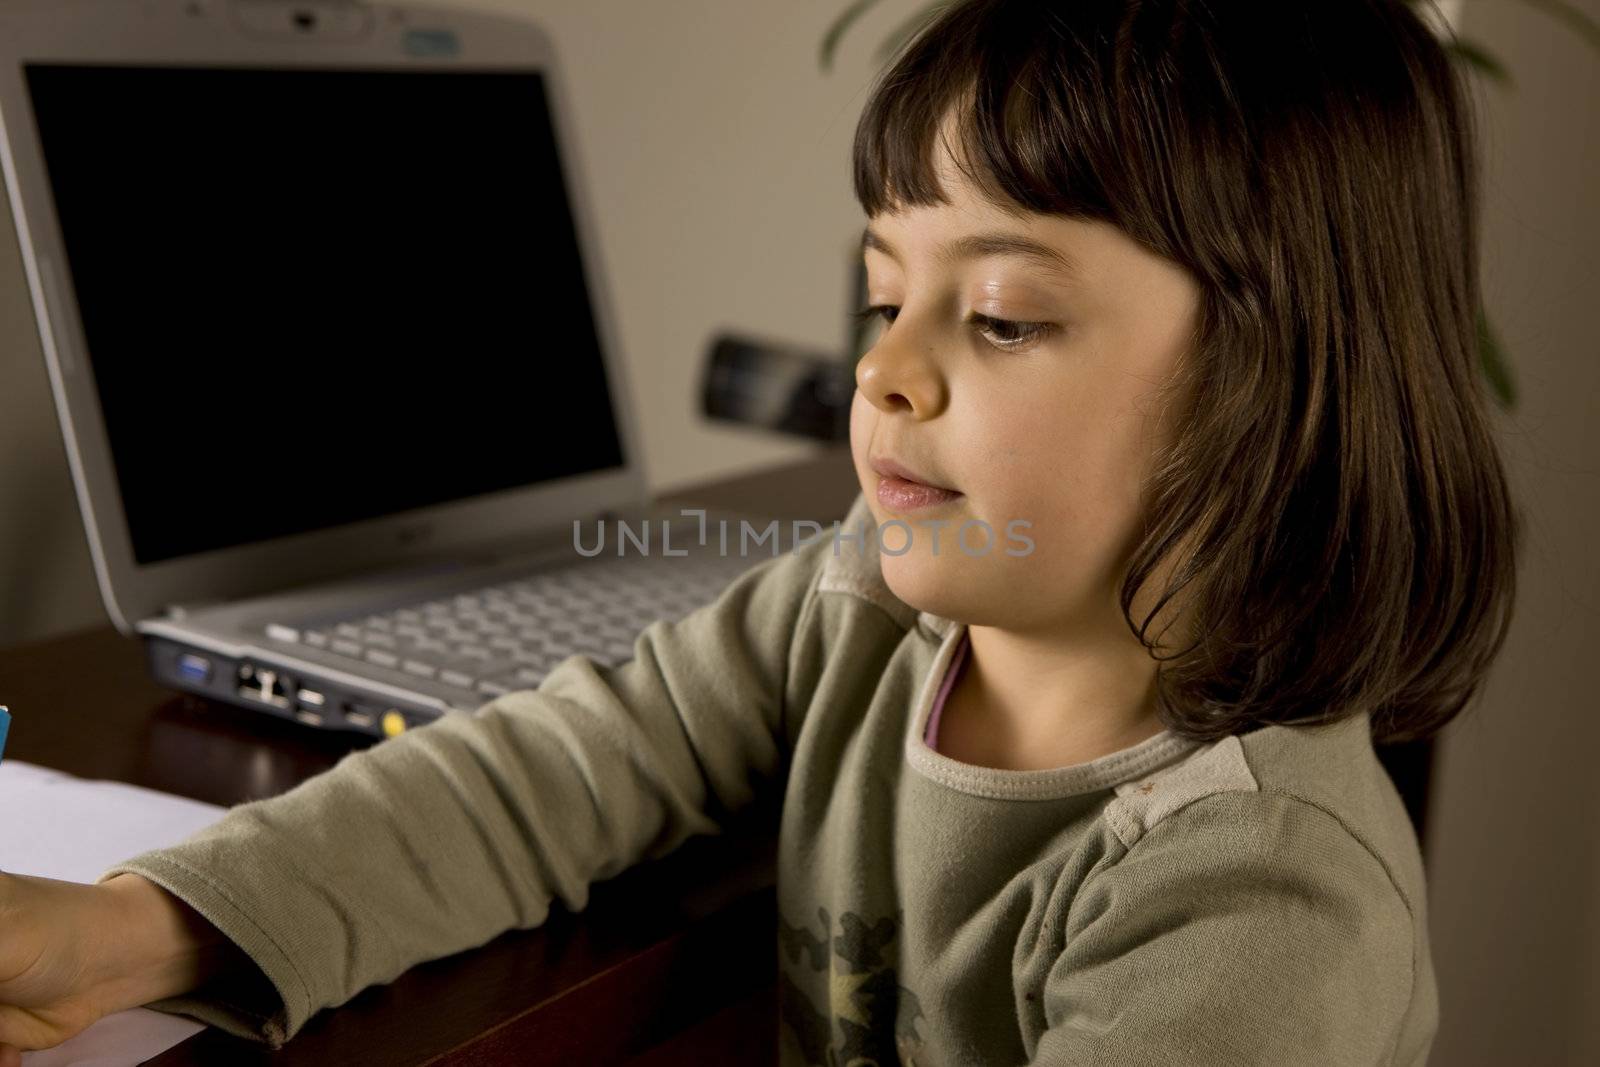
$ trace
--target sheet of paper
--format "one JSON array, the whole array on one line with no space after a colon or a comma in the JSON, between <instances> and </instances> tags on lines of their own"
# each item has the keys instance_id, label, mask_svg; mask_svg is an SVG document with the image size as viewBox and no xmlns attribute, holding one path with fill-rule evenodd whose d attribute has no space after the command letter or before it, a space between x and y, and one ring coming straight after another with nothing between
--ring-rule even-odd
<instances>
[{"instance_id":1,"label":"sheet of paper","mask_svg":"<svg viewBox=\"0 0 1600 1067\"><path fill-rule=\"evenodd\" d=\"M103 870L139 852L176 843L223 816L225 808L122 783L84 779L28 763L5 759L0 764L0 870L92 884ZM23 1067L132 1067L164 1051L204 1028L204 1024L182 1016L138 1008L107 1016L55 1048L26 1052L22 1056Z\"/></svg>"}]
</instances>

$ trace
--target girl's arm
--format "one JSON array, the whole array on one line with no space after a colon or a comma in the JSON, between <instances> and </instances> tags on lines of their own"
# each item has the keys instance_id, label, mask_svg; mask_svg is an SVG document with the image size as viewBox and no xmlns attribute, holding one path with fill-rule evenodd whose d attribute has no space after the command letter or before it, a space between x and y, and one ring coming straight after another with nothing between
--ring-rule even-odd
<instances>
[{"instance_id":1,"label":"girl's arm","mask_svg":"<svg viewBox=\"0 0 1600 1067\"><path fill-rule=\"evenodd\" d=\"M105 899L103 944L108 980L100 995L106 1015L204 987L220 988L261 976L248 956L211 923L179 898L138 874L122 873L93 886Z\"/></svg>"},{"instance_id":2,"label":"girl's arm","mask_svg":"<svg viewBox=\"0 0 1600 1067\"><path fill-rule=\"evenodd\" d=\"M1437 995L1427 949L1424 902L1407 900L1377 855L1327 810L1284 792L1228 791L1201 799L1165 817L1120 857L1086 880L1059 925L1060 950L1037 1008L1045 1028L1028 1064L1085 1067L1159 1063L1228 1064L1242 1067L1313 1064L1325 1067L1421 1067L1438 1023Z\"/></svg>"},{"instance_id":3,"label":"girl's arm","mask_svg":"<svg viewBox=\"0 0 1600 1067\"><path fill-rule=\"evenodd\" d=\"M637 637L633 660L610 668L575 654L555 667L538 689L508 693L467 714L452 714L343 758L333 767L279 796L243 804L178 845L141 854L102 873L99 884L119 883L159 916L151 893L121 876L135 873L177 899L244 953L259 981L219 994L177 988L201 977L189 968L206 954L190 945L130 985L127 997L157 996L146 1006L191 1015L238 1035L281 1046L319 1009L343 1004L369 985L387 983L418 963L481 945L507 929L539 926L556 896L572 912L586 907L589 884L676 849L690 835L716 832L725 813L741 809L782 772L785 706L803 696L807 682L790 676L790 649L804 626L831 536L823 536L799 549L752 565L711 602L676 622L657 621ZM212 937L181 913L157 919L181 942Z\"/></svg>"}]
</instances>

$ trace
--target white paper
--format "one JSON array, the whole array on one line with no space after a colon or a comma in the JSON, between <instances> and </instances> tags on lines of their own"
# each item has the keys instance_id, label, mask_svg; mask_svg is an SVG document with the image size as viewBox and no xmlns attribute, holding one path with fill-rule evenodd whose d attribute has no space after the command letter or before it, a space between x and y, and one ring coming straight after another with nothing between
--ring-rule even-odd
<instances>
[{"instance_id":1,"label":"white paper","mask_svg":"<svg viewBox=\"0 0 1600 1067\"><path fill-rule=\"evenodd\" d=\"M107 868L140 852L174 844L221 818L226 808L123 783L85 779L24 762L5 760L0 761L0 870L90 884ZM205 1028L204 1024L183 1016L137 1008L107 1016L54 1048L22 1053L22 1067L134 1067Z\"/></svg>"}]
</instances>

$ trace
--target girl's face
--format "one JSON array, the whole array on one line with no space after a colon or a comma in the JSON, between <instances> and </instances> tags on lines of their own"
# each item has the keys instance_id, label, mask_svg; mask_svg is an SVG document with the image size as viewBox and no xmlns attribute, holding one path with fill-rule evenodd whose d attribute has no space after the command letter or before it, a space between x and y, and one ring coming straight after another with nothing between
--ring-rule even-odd
<instances>
[{"instance_id":1,"label":"girl's face","mask_svg":"<svg viewBox=\"0 0 1600 1067\"><path fill-rule=\"evenodd\" d=\"M1188 346L1198 308L1199 288L1184 269L1147 251L1110 225L1035 214L1020 220L986 204L944 155L940 175L953 203L883 214L871 219L864 242L869 304L886 306L873 343L859 363L851 416L852 459L868 505L879 525L883 577L896 596L920 610L978 625L1059 638L1127 629L1115 598L1141 525L1141 491L1157 448L1170 438L1174 413L1161 408L1155 391L1173 374ZM876 459L894 460L931 484L959 491L955 498L919 507L894 494L895 482L873 468ZM993 237L1043 246L1044 256L1028 256L979 241ZM898 518L911 530L885 527ZM957 537L967 523L966 550Z\"/></svg>"}]
</instances>

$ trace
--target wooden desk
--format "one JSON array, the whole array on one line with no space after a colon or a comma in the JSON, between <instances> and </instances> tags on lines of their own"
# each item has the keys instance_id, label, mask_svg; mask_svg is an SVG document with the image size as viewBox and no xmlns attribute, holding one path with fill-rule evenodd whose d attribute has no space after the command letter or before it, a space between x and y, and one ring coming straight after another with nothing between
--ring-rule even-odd
<instances>
[{"instance_id":1,"label":"wooden desk","mask_svg":"<svg viewBox=\"0 0 1600 1067\"><path fill-rule=\"evenodd\" d=\"M672 854L595 885L587 909L575 916L554 899L548 921L532 931L510 931L481 948L419 965L388 985L369 988L337 1010L320 1012L279 1053L209 1028L148 1063L156 1067L205 1064L584 1064L629 1063L649 1067L680 1063L757 1065L774 1061L777 1037L775 899L776 809L766 806L749 812L723 836L692 838ZM0 697L15 713L7 755L85 777L114 779L227 806L280 793L330 767L350 748L373 742L317 732L300 724L166 690L149 681L140 645L108 627L0 651ZM824 522L843 516L858 489L847 449L840 447L803 462L662 497L671 507L705 505ZM1432 747L1424 743L1378 750L1422 832Z\"/></svg>"},{"instance_id":2,"label":"wooden desk","mask_svg":"<svg viewBox=\"0 0 1600 1067\"><path fill-rule=\"evenodd\" d=\"M555 899L547 921L534 930L508 932L480 948L419 965L388 985L370 987L340 1008L319 1013L277 1053L210 1027L147 1063L156 1067L205 1064L474 1064L561 1065L718 1063L758 1065L775 1061L777 1037L775 887L776 802L747 811L724 835L693 837L670 855L594 885L585 911L574 915ZM78 775L124 781L225 806L284 792L373 740L332 733L159 687L146 673L142 645L107 627L0 650L0 698L15 714L6 756ZM799 463L664 495L668 506L718 506L787 518L842 519L858 488L847 449L839 446Z\"/></svg>"}]
</instances>

